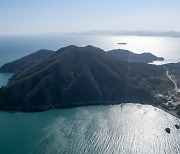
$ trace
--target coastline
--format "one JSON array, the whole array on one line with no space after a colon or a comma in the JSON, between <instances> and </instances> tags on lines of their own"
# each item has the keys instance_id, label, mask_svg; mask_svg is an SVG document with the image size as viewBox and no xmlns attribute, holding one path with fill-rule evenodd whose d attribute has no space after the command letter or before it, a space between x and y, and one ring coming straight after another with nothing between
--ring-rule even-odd
<instances>
[{"instance_id":1,"label":"coastline","mask_svg":"<svg viewBox=\"0 0 180 154\"><path fill-rule=\"evenodd\" d=\"M175 117L179 120L180 120L180 116L176 115L178 114L174 112L166 109L158 105L157 107L156 105L157 108L162 110L170 114Z\"/></svg>"},{"instance_id":2,"label":"coastline","mask_svg":"<svg viewBox=\"0 0 180 154\"><path fill-rule=\"evenodd\" d=\"M137 101L123 101L111 102L113 101L107 102L95 102L95 101L90 103L89 101L87 104L87 102L83 104L84 103L79 103L67 104L69 105L65 104L57 105L45 106L33 108L21 108L23 107L19 108L4 108L0 106L0 111L9 112L22 112L29 113L42 112L47 111L53 109L68 109L86 106L105 106L112 105L129 104L133 104L150 105L156 107L157 105L158 104L149 103L151 102Z\"/></svg>"}]
</instances>

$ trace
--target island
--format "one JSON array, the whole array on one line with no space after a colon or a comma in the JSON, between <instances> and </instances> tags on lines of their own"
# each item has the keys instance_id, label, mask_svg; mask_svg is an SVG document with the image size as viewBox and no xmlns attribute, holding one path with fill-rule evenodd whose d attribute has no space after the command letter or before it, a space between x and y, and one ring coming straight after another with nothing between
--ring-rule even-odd
<instances>
[{"instance_id":1,"label":"island","mask_svg":"<svg viewBox=\"0 0 180 154\"><path fill-rule=\"evenodd\" d=\"M173 90L173 86L171 82L167 77L166 73L167 69L163 66L158 66L140 62L131 62L119 59L99 48L90 45L82 47L71 45L60 49L55 52L51 50L49 55L34 61L29 60L28 65L26 59L21 65L13 69L14 73L8 84L0 89L0 110L11 111L24 111L28 112L43 111L53 108L65 108L89 105L99 105L116 104L132 102L152 105L157 106L160 104L156 94L165 92L163 91ZM11 70L11 67L14 62L7 64L9 65L6 70ZM5 71L4 67L8 65L6 64L1 67L0 71ZM18 63L19 59L15 62ZM22 62L23 58L20 59ZM43 52L41 52L42 56ZM31 58L33 59L31 54ZM28 56L26 56L27 60Z\"/></svg>"}]
</instances>

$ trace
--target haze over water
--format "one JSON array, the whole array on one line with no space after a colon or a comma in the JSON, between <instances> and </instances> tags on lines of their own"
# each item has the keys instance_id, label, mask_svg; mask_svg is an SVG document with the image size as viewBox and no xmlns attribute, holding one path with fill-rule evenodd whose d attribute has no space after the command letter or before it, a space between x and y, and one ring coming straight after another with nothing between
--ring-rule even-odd
<instances>
[{"instance_id":1,"label":"haze over water","mask_svg":"<svg viewBox=\"0 0 180 154\"><path fill-rule=\"evenodd\" d=\"M88 35L49 35L51 36L45 35L36 35L34 36L4 37L0 37L0 52L1 56L0 61L0 66L6 62L9 62L16 59L43 48L46 49L57 50L62 47L70 45L74 45L81 46L91 45L99 47L107 51L108 50L116 49L120 48L129 50L136 53L150 52L160 57L164 57L167 62L180 62L179 50L180 52L180 38L160 37L153 37L131 36L120 36L108 35L104 36L104 35L100 36ZM125 45L118 45L119 41L120 42L128 43Z\"/></svg>"}]
</instances>

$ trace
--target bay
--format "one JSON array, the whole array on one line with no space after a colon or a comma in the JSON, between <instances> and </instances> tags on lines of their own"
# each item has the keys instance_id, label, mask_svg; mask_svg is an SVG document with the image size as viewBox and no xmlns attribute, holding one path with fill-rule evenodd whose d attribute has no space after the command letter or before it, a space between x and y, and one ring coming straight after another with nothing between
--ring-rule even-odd
<instances>
[{"instance_id":1,"label":"bay","mask_svg":"<svg viewBox=\"0 0 180 154\"><path fill-rule=\"evenodd\" d=\"M104 153L102 154L117 153L121 153L125 154L130 153L137 154L141 153L143 154L180 153L180 131L175 128L174 124L180 124L179 120L171 115L159 109L148 105L132 104L120 104L122 105L104 106L78 107L79 108L53 110L37 113L16 113L0 112L0 153L54 153L66 153L83 154L88 153L93 154ZM170 134L166 133L165 128L169 127L171 130Z\"/></svg>"}]
</instances>

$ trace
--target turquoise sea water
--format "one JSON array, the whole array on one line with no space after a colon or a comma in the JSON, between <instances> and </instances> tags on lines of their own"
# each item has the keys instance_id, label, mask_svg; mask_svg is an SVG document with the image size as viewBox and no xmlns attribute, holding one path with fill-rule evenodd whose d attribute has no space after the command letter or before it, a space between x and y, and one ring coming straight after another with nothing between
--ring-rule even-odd
<instances>
[{"instance_id":1,"label":"turquoise sea water","mask_svg":"<svg viewBox=\"0 0 180 154\"><path fill-rule=\"evenodd\" d=\"M176 154L180 153L180 131L175 128L174 124L180 124L180 121L174 117L163 111L148 105L130 104L120 104L122 105L106 106L101 106L81 107L69 109L59 109L36 113L14 113L0 112L0 153L5 153L14 154L18 153L22 154L29 153L65 154L63 153L72 154L109 154L113 153L117 154L121 153L126 154L159 154L163 153L172 154ZM164 131L168 126L171 130L170 135Z\"/></svg>"},{"instance_id":2,"label":"turquoise sea water","mask_svg":"<svg viewBox=\"0 0 180 154\"><path fill-rule=\"evenodd\" d=\"M180 153L180 131L175 128L174 124L180 124L179 120L165 112L151 106L135 104L120 104L122 105L106 106L101 106L81 107L69 109L50 110L50 111L35 113L18 113L0 112L0 153L23 153L53 153L68 153L81 154L88 153L92 154L101 153L105 154L116 153L122 153L127 154L131 153L140 154L138 153L147 154L155 153L158 154L164 153L171 154L176 154ZM100 47L105 50L120 48L131 50L137 53L150 52L163 57L169 62L176 62L180 61L180 39L171 38L149 37L139 37L99 36L72 36L45 36L13 37L0 37L0 66L6 63L43 48L56 50L67 45L73 44L81 46L84 46L89 44ZM5 85L12 74L5 73L7 74L0 74L0 86ZM164 129L168 126L171 130L171 134L167 134ZM118 45L117 42L126 42L128 45Z\"/></svg>"}]
</instances>

